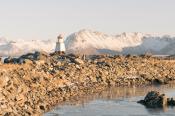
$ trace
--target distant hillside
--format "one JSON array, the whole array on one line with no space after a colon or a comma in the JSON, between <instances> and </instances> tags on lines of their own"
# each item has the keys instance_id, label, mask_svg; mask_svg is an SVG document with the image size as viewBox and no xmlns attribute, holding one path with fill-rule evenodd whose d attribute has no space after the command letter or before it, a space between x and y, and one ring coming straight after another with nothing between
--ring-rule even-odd
<instances>
[{"instance_id":1,"label":"distant hillside","mask_svg":"<svg viewBox=\"0 0 175 116\"><path fill-rule=\"evenodd\" d=\"M53 51L55 46L55 42L48 40L49 41L35 40L30 40L32 41L26 40L20 40L10 41L3 39L3 40L2 42L0 38L0 56L18 56L29 52L40 51L52 52Z\"/></svg>"},{"instance_id":2,"label":"distant hillside","mask_svg":"<svg viewBox=\"0 0 175 116\"><path fill-rule=\"evenodd\" d=\"M107 35L103 33L93 31L89 30L81 30L81 31L71 34L67 39L65 43L66 43L67 52L84 54L101 54L105 53L112 54L138 54L151 53L157 55L168 55L175 54L175 37L167 36L169 35L163 36L158 36L146 34L138 33L123 33L119 35L111 36L113 35Z\"/></svg>"},{"instance_id":3,"label":"distant hillside","mask_svg":"<svg viewBox=\"0 0 175 116\"><path fill-rule=\"evenodd\" d=\"M89 54L138 54L151 53L155 55L174 55L175 53L175 37L172 37L168 35L164 36L160 36L147 34L137 33L124 33L117 35L109 35L102 33L94 31L88 30L81 30L78 32L76 32L68 36L65 41L66 51L68 53ZM55 48L56 42L56 38L54 41L52 40L45 41L41 40L17 40L11 41L7 40L4 38L0 38L0 56L17 56L30 52L37 51L53 52Z\"/></svg>"}]
</instances>

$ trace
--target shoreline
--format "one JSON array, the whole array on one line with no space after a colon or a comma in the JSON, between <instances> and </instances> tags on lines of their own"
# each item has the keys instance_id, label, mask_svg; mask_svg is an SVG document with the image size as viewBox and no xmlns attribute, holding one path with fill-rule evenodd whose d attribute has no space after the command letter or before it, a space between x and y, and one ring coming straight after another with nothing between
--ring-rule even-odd
<instances>
[{"instance_id":1,"label":"shoreline","mask_svg":"<svg viewBox=\"0 0 175 116\"><path fill-rule=\"evenodd\" d=\"M49 116L53 114L54 115L58 114L64 110L65 112L65 110L69 112L69 111L71 109L64 108L67 107L75 108L74 111L70 111L71 112L74 112L76 108L77 107L87 108L88 105L95 102L102 101L107 101L107 102L112 100L115 103L117 100L122 101L124 100L125 102L129 99L135 99L135 100L133 102L137 104L137 102L135 102L143 98L146 94L147 93L153 90L156 91L158 91L162 93L168 94L168 98L169 97L172 97L172 95L169 95L173 90L174 93L174 88L175 88L174 84L175 82L172 82L172 83L164 85L150 85L139 87L111 87L99 92L88 94L82 96L78 96L67 100L58 104L58 105L48 112L45 113L44 116ZM160 110L165 110L163 109L168 108L168 106L166 106L161 109L160 107ZM110 102L109 104L105 104L108 106L109 105L110 107ZM93 107L96 107L97 103L96 105ZM129 106L129 104L127 101L128 104ZM134 98L138 98L136 99ZM138 105L140 105L139 103ZM87 111L86 113L88 113ZM67 115L66 113L65 115Z\"/></svg>"},{"instance_id":2,"label":"shoreline","mask_svg":"<svg viewBox=\"0 0 175 116\"><path fill-rule=\"evenodd\" d=\"M115 56L95 55L92 57L87 59L76 55L63 55L61 56L56 54L52 56L45 55L41 55L39 60L32 60L28 59L24 64L0 64L1 70L0 72L1 76L0 81L1 85L0 86L1 96L0 115L41 115L46 112L50 110L63 101L67 100L73 97L87 95L85 94L92 93L102 91L109 87L122 86L141 86L155 84L166 84L170 82L175 80L175 59L167 60L167 59L148 56Z\"/></svg>"}]
</instances>

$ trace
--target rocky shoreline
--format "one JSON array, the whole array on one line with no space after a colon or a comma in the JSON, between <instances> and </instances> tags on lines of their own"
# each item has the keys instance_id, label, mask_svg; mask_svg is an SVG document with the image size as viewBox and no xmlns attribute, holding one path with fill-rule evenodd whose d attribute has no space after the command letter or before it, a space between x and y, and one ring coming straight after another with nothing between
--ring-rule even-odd
<instances>
[{"instance_id":1,"label":"rocky shoreline","mask_svg":"<svg viewBox=\"0 0 175 116\"><path fill-rule=\"evenodd\" d=\"M6 59L6 64L1 63L0 78L0 115L6 115L4 116L15 115L41 115L51 109L56 105L61 102L76 96L83 95L104 90L105 88L117 86L140 86L152 84L166 84L174 80L175 80L175 60L171 58L164 58L148 56L149 55L134 56L130 55L124 56L117 55L117 56L102 55L80 56L72 54L66 55L62 55L54 54L50 55L40 52L36 52L38 53L24 55L16 59Z\"/></svg>"}]
</instances>

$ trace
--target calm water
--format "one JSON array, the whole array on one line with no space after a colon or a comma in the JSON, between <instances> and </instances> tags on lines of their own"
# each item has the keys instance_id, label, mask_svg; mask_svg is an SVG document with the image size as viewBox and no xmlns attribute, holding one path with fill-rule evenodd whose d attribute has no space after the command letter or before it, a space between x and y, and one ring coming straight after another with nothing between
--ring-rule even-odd
<instances>
[{"instance_id":1,"label":"calm water","mask_svg":"<svg viewBox=\"0 0 175 116\"><path fill-rule=\"evenodd\" d=\"M146 108L142 105L137 103L138 100L143 99L146 93L151 90L157 90L163 93L167 94L167 96L171 97L175 96L175 85L173 84L169 84L171 85L145 87L139 88L131 87L133 88L112 88L106 91L99 93L91 95L88 95L82 98L77 98L78 100L71 102L64 103L64 104L59 106L53 110L45 114L45 116L175 116L175 108L171 107L167 107L158 109L150 109Z\"/></svg>"}]
</instances>

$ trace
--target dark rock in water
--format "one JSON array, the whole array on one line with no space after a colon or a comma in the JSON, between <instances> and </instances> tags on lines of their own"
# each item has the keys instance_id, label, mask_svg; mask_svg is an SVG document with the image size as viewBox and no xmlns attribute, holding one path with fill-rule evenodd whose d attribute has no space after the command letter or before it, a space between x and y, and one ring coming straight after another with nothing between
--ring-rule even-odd
<instances>
[{"instance_id":1,"label":"dark rock in water","mask_svg":"<svg viewBox=\"0 0 175 116\"><path fill-rule=\"evenodd\" d=\"M144 100L141 100L136 103L138 103L143 104L144 106L145 102Z\"/></svg>"},{"instance_id":2,"label":"dark rock in water","mask_svg":"<svg viewBox=\"0 0 175 116\"><path fill-rule=\"evenodd\" d=\"M164 107L166 104L167 106L168 101L167 103L167 96L166 98L165 94L160 94L159 92L155 91L150 91L152 92L148 92L148 93L144 99L145 100L141 100L137 102L140 103L146 106L147 107L151 108Z\"/></svg>"},{"instance_id":3,"label":"dark rock in water","mask_svg":"<svg viewBox=\"0 0 175 116\"><path fill-rule=\"evenodd\" d=\"M145 100L141 100L137 102L141 104L142 104L149 108L155 108L167 106L175 106L175 100L172 98L168 98L164 95L166 94L160 94L159 92L155 91L150 91L152 92L148 92L145 98L143 99Z\"/></svg>"},{"instance_id":4,"label":"dark rock in water","mask_svg":"<svg viewBox=\"0 0 175 116\"><path fill-rule=\"evenodd\" d=\"M173 106L175 106L175 100L173 98L169 98L167 99L168 105Z\"/></svg>"}]
</instances>

